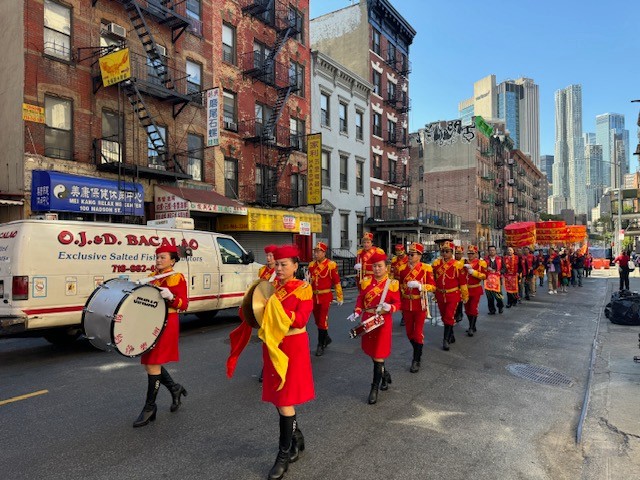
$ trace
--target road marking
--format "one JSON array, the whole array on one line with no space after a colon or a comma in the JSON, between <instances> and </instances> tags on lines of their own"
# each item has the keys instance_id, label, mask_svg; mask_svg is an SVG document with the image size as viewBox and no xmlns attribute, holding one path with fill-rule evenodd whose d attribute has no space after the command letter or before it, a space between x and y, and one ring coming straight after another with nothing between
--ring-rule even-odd
<instances>
[{"instance_id":1,"label":"road marking","mask_svg":"<svg viewBox=\"0 0 640 480\"><path fill-rule=\"evenodd\" d=\"M6 400L0 400L0 406L19 401L27 399L31 397L37 396L49 393L49 391L47 390L40 390L38 391L10 398Z\"/></svg>"}]
</instances>

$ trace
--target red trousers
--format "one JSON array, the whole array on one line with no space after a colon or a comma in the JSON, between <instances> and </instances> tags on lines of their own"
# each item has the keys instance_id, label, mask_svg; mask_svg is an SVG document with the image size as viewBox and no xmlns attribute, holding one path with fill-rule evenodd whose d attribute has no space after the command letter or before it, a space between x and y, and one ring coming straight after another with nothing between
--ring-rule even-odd
<instances>
[{"instance_id":1,"label":"red trousers","mask_svg":"<svg viewBox=\"0 0 640 480\"><path fill-rule=\"evenodd\" d=\"M442 318L443 323L448 326L452 326L455 325L455 312L458 304L461 300L461 295L459 291L448 293L444 293L436 290L436 299Z\"/></svg>"},{"instance_id":2,"label":"red trousers","mask_svg":"<svg viewBox=\"0 0 640 480\"><path fill-rule=\"evenodd\" d=\"M483 296L481 289L478 295L470 295L468 300L466 304L464 304L465 313L469 316L478 316L479 312L478 308L480 300Z\"/></svg>"},{"instance_id":3,"label":"red trousers","mask_svg":"<svg viewBox=\"0 0 640 480\"><path fill-rule=\"evenodd\" d=\"M424 335L423 330L426 316L426 312L420 309L415 311L402 310L403 316L405 323L405 328L408 339L419 344L424 344Z\"/></svg>"},{"instance_id":4,"label":"red trousers","mask_svg":"<svg viewBox=\"0 0 640 480\"><path fill-rule=\"evenodd\" d=\"M313 311L314 320L316 325L318 329L328 330L328 316L330 304L330 300L329 302L317 303L314 302Z\"/></svg>"}]
</instances>

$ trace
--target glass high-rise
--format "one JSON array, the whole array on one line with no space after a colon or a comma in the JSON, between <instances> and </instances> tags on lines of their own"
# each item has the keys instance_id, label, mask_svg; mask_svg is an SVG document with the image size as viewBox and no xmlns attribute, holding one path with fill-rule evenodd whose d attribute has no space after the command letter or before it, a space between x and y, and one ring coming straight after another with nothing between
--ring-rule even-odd
<instances>
[{"instance_id":1,"label":"glass high-rise","mask_svg":"<svg viewBox=\"0 0 640 480\"><path fill-rule=\"evenodd\" d=\"M613 113L607 113L596 116L596 143L602 146L602 160L604 164L603 173L603 185L615 187L618 183L618 163L622 164L622 174L629 173L629 132L625 128L625 122L624 115ZM615 153L615 135L619 136L625 144L616 157Z\"/></svg>"}]
</instances>

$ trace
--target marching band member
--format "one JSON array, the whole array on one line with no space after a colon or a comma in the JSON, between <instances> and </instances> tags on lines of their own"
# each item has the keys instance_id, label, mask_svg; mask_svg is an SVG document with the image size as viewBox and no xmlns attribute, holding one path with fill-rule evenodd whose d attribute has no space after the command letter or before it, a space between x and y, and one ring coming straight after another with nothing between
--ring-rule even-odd
<instances>
[{"instance_id":1,"label":"marching band member","mask_svg":"<svg viewBox=\"0 0 640 480\"><path fill-rule=\"evenodd\" d=\"M362 336L361 347L365 354L371 357L374 365L373 380L368 400L368 404L376 404L379 389L385 391L391 382L391 377L385 366L385 359L390 355L392 339L392 314L400 308L399 282L388 277L386 263L387 257L384 252L377 252L369 256L368 261L373 272L372 276L367 276L362 280L361 289L357 299L355 311L348 319L354 321L362 315L363 321L377 315L382 315L384 319L384 324Z\"/></svg>"},{"instance_id":2,"label":"marching band member","mask_svg":"<svg viewBox=\"0 0 640 480\"><path fill-rule=\"evenodd\" d=\"M310 282L313 289L313 314L316 325L318 329L318 343L316 351L316 356L322 356L325 349L332 341L328 334L328 317L330 305L333 300L332 287L335 288L337 302L339 306L343 304L343 294L337 264L333 261L326 258L327 245L322 242L318 242L313 251L315 260L311 262L308 267Z\"/></svg>"},{"instance_id":3,"label":"marching band member","mask_svg":"<svg viewBox=\"0 0 640 480\"><path fill-rule=\"evenodd\" d=\"M468 259L464 257L464 248L460 245L455 247L454 254L454 258L455 260L464 264L468 263ZM456 324L463 320L463 303L459 302L454 316Z\"/></svg>"},{"instance_id":4,"label":"marching band member","mask_svg":"<svg viewBox=\"0 0 640 480\"><path fill-rule=\"evenodd\" d=\"M473 245L468 245L468 260L465 265L467 272L467 283L469 295L469 299L465 305L465 310L469 323L469 327L467 331L468 336L472 337L476 330L476 324L479 313L479 302L483 295L482 281L486 278L486 269L487 265L485 260L479 258L478 251L478 247Z\"/></svg>"},{"instance_id":5,"label":"marching band member","mask_svg":"<svg viewBox=\"0 0 640 480\"><path fill-rule=\"evenodd\" d=\"M504 270L503 259L496 254L496 247L493 245L488 245L488 255L485 259L487 266L487 275L484 286L488 305L489 315L494 315L496 312L496 305L497 303L498 312L502 315L504 306L502 291L502 274Z\"/></svg>"},{"instance_id":6,"label":"marching band member","mask_svg":"<svg viewBox=\"0 0 640 480\"><path fill-rule=\"evenodd\" d=\"M423 330L428 307L428 293L436 290L431 266L420 261L425 247L420 243L413 243L409 246L407 267L400 270L399 276L401 295L401 307L405 324L406 334L413 347L413 355L410 372L415 373L419 371L424 340L424 334Z\"/></svg>"},{"instance_id":7,"label":"marching band member","mask_svg":"<svg viewBox=\"0 0 640 480\"><path fill-rule=\"evenodd\" d=\"M395 254L391 260L391 278L398 279L401 271L405 269L407 265L409 260L409 256L405 252L405 247L401 244L397 244L395 247Z\"/></svg>"},{"instance_id":8,"label":"marching band member","mask_svg":"<svg viewBox=\"0 0 640 480\"><path fill-rule=\"evenodd\" d=\"M376 254L385 253L383 250L373 245L373 233L368 232L363 235L362 242L362 248L357 251L356 262L354 269L358 272L357 279L357 286L359 291L361 287L360 284L365 277L373 275L373 272L371 264L371 257Z\"/></svg>"},{"instance_id":9,"label":"marching band member","mask_svg":"<svg viewBox=\"0 0 640 480\"><path fill-rule=\"evenodd\" d=\"M519 280L518 276L520 271L518 255L516 256L512 247L507 247L507 254L504 258L504 266L505 270L504 275L505 289L507 293L507 303L506 307L510 308L517 305L519 290Z\"/></svg>"},{"instance_id":10,"label":"marching band member","mask_svg":"<svg viewBox=\"0 0 640 480\"><path fill-rule=\"evenodd\" d=\"M444 323L443 350L448 351L450 343L455 343L455 338L453 332L455 321L454 315L458 304L461 301L465 303L468 301L468 294L466 274L463 264L453 258L453 253L455 246L452 241L443 241L440 247L441 257L435 260L432 265L436 288L436 300Z\"/></svg>"},{"instance_id":11,"label":"marching band member","mask_svg":"<svg viewBox=\"0 0 640 480\"><path fill-rule=\"evenodd\" d=\"M181 395L187 396L187 391L183 386L174 382L168 371L164 368L163 364L179 360L179 311L187 310L188 304L187 284L183 275L176 271L174 274L152 281L153 285L160 288L161 294L168 307L168 315L166 325L153 348L141 356L141 364L143 364L148 376L148 385L145 405L139 416L133 424L133 427L142 427L155 420L157 411L156 398L161 384L167 387L172 396L171 412L177 411L181 404ZM156 272L151 274L150 276L172 272L175 264L179 259L177 247L169 245L165 245L156 249Z\"/></svg>"},{"instance_id":12,"label":"marching band member","mask_svg":"<svg viewBox=\"0 0 640 480\"><path fill-rule=\"evenodd\" d=\"M272 282L275 280L276 273L275 272L275 262L273 254L278 247L275 245L269 245L263 248L266 255L266 264L259 269L258 276L259 279L263 279Z\"/></svg>"}]
</instances>

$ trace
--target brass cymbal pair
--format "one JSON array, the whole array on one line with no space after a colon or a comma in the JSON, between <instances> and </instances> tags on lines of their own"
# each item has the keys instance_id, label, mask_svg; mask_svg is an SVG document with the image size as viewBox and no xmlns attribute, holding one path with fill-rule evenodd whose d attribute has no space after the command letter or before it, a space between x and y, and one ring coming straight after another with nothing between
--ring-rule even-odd
<instances>
[{"instance_id":1,"label":"brass cymbal pair","mask_svg":"<svg viewBox=\"0 0 640 480\"><path fill-rule=\"evenodd\" d=\"M260 279L253 283L249 288L245 294L242 301L241 308L244 319L252 328L260 328L262 324L262 320L266 304L270 296L275 293L275 289L272 283L264 279Z\"/></svg>"}]
</instances>

